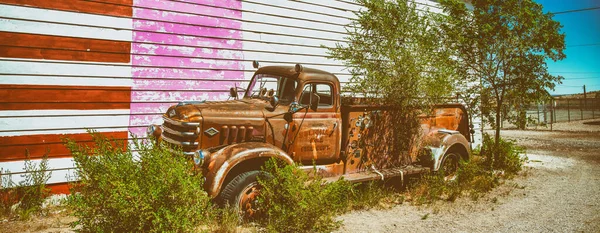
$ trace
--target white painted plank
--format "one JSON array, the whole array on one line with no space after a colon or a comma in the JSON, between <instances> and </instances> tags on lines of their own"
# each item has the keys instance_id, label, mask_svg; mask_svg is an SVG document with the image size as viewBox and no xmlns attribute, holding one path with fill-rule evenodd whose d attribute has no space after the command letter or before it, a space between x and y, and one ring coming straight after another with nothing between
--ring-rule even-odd
<instances>
[{"instance_id":1,"label":"white painted plank","mask_svg":"<svg viewBox=\"0 0 600 233\"><path fill-rule=\"evenodd\" d=\"M70 182L76 181L78 179L76 176L76 170L73 168L69 169L64 169L48 171L47 172L50 176L49 180L45 183L48 184L52 184ZM0 177L8 179L9 178L16 184L18 185L22 180L23 182L25 178L22 175L24 174L2 174ZM1 185L5 185L7 184L3 184Z\"/></svg>"},{"instance_id":2,"label":"white painted plank","mask_svg":"<svg viewBox=\"0 0 600 233\"><path fill-rule=\"evenodd\" d=\"M2 169L2 174L5 175L16 173L20 173L25 172L25 160L18 160L20 161L0 162L0 169ZM60 169L69 169L75 167L75 163L72 158L48 158L48 171ZM42 159L33 159L29 161L38 169L40 162L41 164Z\"/></svg>"},{"instance_id":3,"label":"white painted plank","mask_svg":"<svg viewBox=\"0 0 600 233\"><path fill-rule=\"evenodd\" d=\"M249 11L259 13L259 12L271 14L281 16L282 18L289 17L293 17L302 19L304 18L313 20L321 22L329 22L341 25L345 25L348 23L348 19L340 17L336 17L319 14L318 13L300 12L296 10L280 8L281 7L269 6L263 5L245 1L242 1L242 9L245 11ZM310 9L308 5L306 9Z\"/></svg>"},{"instance_id":4,"label":"white painted plank","mask_svg":"<svg viewBox=\"0 0 600 233\"><path fill-rule=\"evenodd\" d=\"M270 43L280 43L299 46L306 45L316 47L323 45L329 47L333 47L337 43L341 41L328 40L324 39L302 38L291 36L286 36L267 34L256 33L244 31L242 34L243 38L247 40L252 40L257 42ZM247 26L244 22L243 27Z\"/></svg>"},{"instance_id":5,"label":"white painted plank","mask_svg":"<svg viewBox=\"0 0 600 233\"><path fill-rule=\"evenodd\" d=\"M242 24L244 30L248 30L258 32L261 34L273 33L274 34L282 34L297 37L304 37L319 38L325 40L343 40L346 35L345 33L337 33L298 28L279 26L273 25L266 23L257 23L245 22Z\"/></svg>"},{"instance_id":6,"label":"white painted plank","mask_svg":"<svg viewBox=\"0 0 600 233\"><path fill-rule=\"evenodd\" d=\"M341 63L335 60L329 59L325 56L308 56L296 55L280 54L272 53L250 52L244 52L244 58L248 60L268 61L273 62L280 62L278 61L289 63L306 63L324 65L341 65Z\"/></svg>"},{"instance_id":7,"label":"white painted plank","mask_svg":"<svg viewBox=\"0 0 600 233\"><path fill-rule=\"evenodd\" d=\"M281 7L306 10L317 14L334 15L345 18L354 18L353 10L357 8L352 5L345 4L341 3L334 3L339 6L334 6L335 8L324 6L310 4L306 4L300 1L278 0L244 0L244 2L252 3L254 4L259 3L278 6ZM322 4L322 1L312 2ZM331 1L327 6L333 6L329 4L333 3Z\"/></svg>"},{"instance_id":8,"label":"white painted plank","mask_svg":"<svg viewBox=\"0 0 600 233\"><path fill-rule=\"evenodd\" d=\"M347 68L344 66L340 64L339 66L325 65L320 65L322 64L316 63L319 65L313 64L307 64L304 62L296 60L282 60L287 62L289 61L295 63L289 64L290 63L270 62L260 62L260 67L267 66L280 65L289 66L293 66L296 64L302 64L306 67L308 67L323 70L328 72L337 74L340 73L349 74ZM243 66L244 64L246 70L254 70L253 65L248 62L243 63Z\"/></svg>"},{"instance_id":9,"label":"white painted plank","mask_svg":"<svg viewBox=\"0 0 600 233\"><path fill-rule=\"evenodd\" d=\"M0 118L0 136L14 136L44 134L76 133L84 133L86 128L105 127L125 127L129 125L129 109L121 110L79 110L80 114L87 114L84 116L54 116L69 110L37 110L15 111L0 111L1 116L14 116L12 117L4 117ZM123 131L123 129L104 129L104 132L117 131ZM107 114L109 115L86 115L90 113L95 114ZM71 130L61 130L66 128Z\"/></svg>"},{"instance_id":10,"label":"white painted plank","mask_svg":"<svg viewBox=\"0 0 600 233\"><path fill-rule=\"evenodd\" d=\"M280 24L299 27L332 31L343 33L345 33L344 25L331 24L326 22L318 22L305 20L301 19L291 18L284 18L277 16L267 15L254 12L243 12L243 19L249 21L257 23L276 24Z\"/></svg>"},{"instance_id":11,"label":"white painted plank","mask_svg":"<svg viewBox=\"0 0 600 233\"><path fill-rule=\"evenodd\" d=\"M73 158L50 158L47 163L48 167L46 174L50 174L50 177L46 184L62 183L65 182L74 181L77 179L75 171L75 163ZM22 181L24 181L24 175L26 175L25 164L25 160L20 161L0 162L0 170L2 171L0 175L3 179L3 181L10 179L13 183L18 185ZM39 165L42 159L33 159L29 161L31 161L35 169L39 168ZM2 185L7 185L7 183L3 182Z\"/></svg>"},{"instance_id":12,"label":"white painted plank","mask_svg":"<svg viewBox=\"0 0 600 233\"><path fill-rule=\"evenodd\" d=\"M349 82L351 75L347 74L335 74L335 75L341 83L342 82ZM247 71L245 72L244 73L244 77L246 80L250 80L253 77L254 71ZM312 66L308 66L306 67L310 67Z\"/></svg>"},{"instance_id":13,"label":"white painted plank","mask_svg":"<svg viewBox=\"0 0 600 233\"><path fill-rule=\"evenodd\" d=\"M57 76L61 75L82 76L122 77L131 77L131 67L126 65L111 65L107 63L87 63L81 62L76 64L71 62L60 62L56 61L48 62L43 60L5 59L0 59L0 74L36 75L52 75Z\"/></svg>"},{"instance_id":14,"label":"white painted plank","mask_svg":"<svg viewBox=\"0 0 600 233\"><path fill-rule=\"evenodd\" d=\"M101 28L81 26L67 25L61 24L40 22L12 19L0 19L0 31L14 32L62 36L66 36L82 38L88 38L123 41L132 41L132 31L107 28Z\"/></svg>"},{"instance_id":15,"label":"white painted plank","mask_svg":"<svg viewBox=\"0 0 600 233\"><path fill-rule=\"evenodd\" d=\"M129 78L98 78L76 77L54 76L39 76L17 75L0 75L0 84L19 84L52 85L75 86L109 86L113 87L124 86L132 86L132 80Z\"/></svg>"},{"instance_id":16,"label":"white painted plank","mask_svg":"<svg viewBox=\"0 0 600 233\"><path fill-rule=\"evenodd\" d=\"M364 7L362 7L362 6L348 2L343 1L331 0L322 0L318 1L304 0L294 0L292 1L307 3L315 3L323 6L327 6L331 8L342 9L344 9L348 11L357 11Z\"/></svg>"},{"instance_id":17,"label":"white painted plank","mask_svg":"<svg viewBox=\"0 0 600 233\"><path fill-rule=\"evenodd\" d=\"M0 16L4 17L20 19L55 22L57 23L76 24L87 25L92 26L110 28L132 30L132 19L119 17L97 15L91 14L70 12L64 11L44 9L30 7L26 7L7 5L0 5Z\"/></svg>"}]
</instances>

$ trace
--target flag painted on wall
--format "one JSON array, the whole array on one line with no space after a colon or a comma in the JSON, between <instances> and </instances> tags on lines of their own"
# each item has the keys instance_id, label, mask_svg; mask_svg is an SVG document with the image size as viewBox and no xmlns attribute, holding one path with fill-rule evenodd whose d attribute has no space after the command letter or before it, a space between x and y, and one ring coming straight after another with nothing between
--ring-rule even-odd
<instances>
[{"instance_id":1,"label":"flag painted on wall","mask_svg":"<svg viewBox=\"0 0 600 233\"><path fill-rule=\"evenodd\" d=\"M33 162L39 162L44 155L48 155L51 178L48 182L55 192L67 192L67 182L75 179L73 159L61 140L69 138L82 143L91 143L91 137L85 130L91 129L116 140L129 140L132 134L143 137L149 124L162 124L162 114L168 107L181 101L220 100L228 98L230 86L244 87L253 74L252 61L257 59L262 65L293 65L297 63L335 73L342 82L348 81L350 76L346 67L338 61L327 58L327 50L323 47L345 42L346 26L361 7L353 2L333 0L313 1L255 0L0 0L0 177L11 176L16 183L22 179L24 161L28 152Z\"/></svg>"}]
</instances>

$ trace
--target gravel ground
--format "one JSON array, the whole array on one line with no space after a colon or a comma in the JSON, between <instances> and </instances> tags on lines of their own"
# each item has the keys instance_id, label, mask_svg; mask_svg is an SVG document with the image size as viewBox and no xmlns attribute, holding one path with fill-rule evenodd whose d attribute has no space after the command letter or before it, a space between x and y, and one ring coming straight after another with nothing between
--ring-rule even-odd
<instances>
[{"instance_id":1,"label":"gravel ground","mask_svg":"<svg viewBox=\"0 0 600 233\"><path fill-rule=\"evenodd\" d=\"M338 217L345 222L338 232L551 232L600 232L600 125L582 124L587 121L555 124L554 128L560 131L529 131L507 130L501 133L503 137L514 140L527 148L528 161L523 172L513 180L509 180L482 198L475 201L468 198L461 198L454 202L438 202L429 206L413 206L407 203L385 210L357 211Z\"/></svg>"}]
</instances>

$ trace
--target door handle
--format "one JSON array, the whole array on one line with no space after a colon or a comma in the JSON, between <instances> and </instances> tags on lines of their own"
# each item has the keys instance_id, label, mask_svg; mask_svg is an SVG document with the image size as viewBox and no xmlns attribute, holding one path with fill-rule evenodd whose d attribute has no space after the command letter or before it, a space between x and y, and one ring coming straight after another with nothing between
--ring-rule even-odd
<instances>
[{"instance_id":1,"label":"door handle","mask_svg":"<svg viewBox=\"0 0 600 233\"><path fill-rule=\"evenodd\" d=\"M336 128L338 124L339 123L335 122L332 129L330 134L328 135L331 136L332 136L335 131Z\"/></svg>"}]
</instances>

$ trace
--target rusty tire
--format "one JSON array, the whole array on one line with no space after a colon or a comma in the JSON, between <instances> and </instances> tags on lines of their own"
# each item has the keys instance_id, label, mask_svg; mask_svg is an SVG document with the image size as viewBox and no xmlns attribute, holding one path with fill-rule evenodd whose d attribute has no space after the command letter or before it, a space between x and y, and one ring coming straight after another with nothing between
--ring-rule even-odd
<instances>
[{"instance_id":1,"label":"rusty tire","mask_svg":"<svg viewBox=\"0 0 600 233\"><path fill-rule=\"evenodd\" d=\"M240 217L243 219L250 219L257 216L258 209L256 203L257 199L256 198L260 192L260 187L258 180L259 175L263 175L267 173L260 171L248 171L238 175L225 186L220 195L220 199L224 205L228 205L234 208L238 209Z\"/></svg>"},{"instance_id":2,"label":"rusty tire","mask_svg":"<svg viewBox=\"0 0 600 233\"><path fill-rule=\"evenodd\" d=\"M450 151L452 152L447 152L444 156L439 171L444 176L444 180L447 181L452 181L456 180L458 171L460 165L459 160L460 162L461 155L458 153L454 152Z\"/></svg>"}]
</instances>

